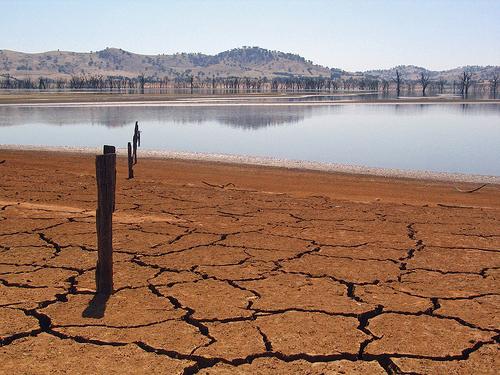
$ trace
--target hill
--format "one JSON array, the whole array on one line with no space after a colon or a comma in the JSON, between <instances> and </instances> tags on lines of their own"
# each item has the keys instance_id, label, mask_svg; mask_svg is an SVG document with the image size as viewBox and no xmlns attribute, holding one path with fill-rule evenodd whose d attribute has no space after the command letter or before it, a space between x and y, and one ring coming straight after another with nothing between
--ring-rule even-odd
<instances>
[{"instance_id":1,"label":"hill","mask_svg":"<svg viewBox=\"0 0 500 375\"><path fill-rule=\"evenodd\" d=\"M142 76L152 81L181 79L187 81L192 77L199 81L206 81L214 78L240 77L253 78L304 78L321 77L344 81L369 82L392 81L397 70L401 73L404 81L417 81L423 71L435 82L442 80L450 83L458 80L464 70L472 71L475 82L490 80L495 74L500 75L500 66L470 66L441 71L434 71L412 65L403 65L388 69L359 72L350 72L335 68L330 68L315 64L300 55L269 50L257 47L242 47L211 55L196 53L183 53L151 55L136 54L117 48L107 48L98 52L83 53L64 51L53 51L41 53L26 53L0 49L0 75L4 78L8 76L20 79L30 78L35 81L40 77L69 80L73 77L110 77L135 78Z\"/></svg>"},{"instance_id":2,"label":"hill","mask_svg":"<svg viewBox=\"0 0 500 375\"><path fill-rule=\"evenodd\" d=\"M161 78L166 77L171 78L192 76L200 78L214 77L266 77L270 78L291 76L312 77L330 77L330 69L315 64L298 55L254 47L243 47L222 52L215 55L208 55L197 53L178 53L171 55L162 54L158 55L142 55L115 48L107 48L99 52L82 53L63 51L53 51L33 54L4 50L0 50L0 73L20 78L33 77L67 78L77 75L91 75L136 77L142 74L148 77Z\"/></svg>"}]
</instances>

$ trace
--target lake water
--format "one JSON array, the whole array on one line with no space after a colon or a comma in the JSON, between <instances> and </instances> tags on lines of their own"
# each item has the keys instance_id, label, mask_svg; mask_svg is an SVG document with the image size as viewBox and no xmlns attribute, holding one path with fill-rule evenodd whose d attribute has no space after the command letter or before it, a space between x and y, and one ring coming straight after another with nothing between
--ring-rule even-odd
<instances>
[{"instance_id":1,"label":"lake water","mask_svg":"<svg viewBox=\"0 0 500 375\"><path fill-rule=\"evenodd\" d=\"M96 147L107 143L124 148L132 137L134 123L138 119L142 133L142 149L260 156L285 159L348 164L374 167L476 174L500 176L500 104L373 104L297 105L282 103L274 105L163 106L159 105L53 106L0 106L0 144L12 145Z\"/></svg>"}]
</instances>

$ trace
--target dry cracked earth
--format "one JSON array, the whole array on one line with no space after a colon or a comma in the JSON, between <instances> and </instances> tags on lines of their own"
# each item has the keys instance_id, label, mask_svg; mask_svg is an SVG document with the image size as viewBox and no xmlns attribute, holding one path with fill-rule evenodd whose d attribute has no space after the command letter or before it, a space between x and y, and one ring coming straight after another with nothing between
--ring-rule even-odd
<instances>
[{"instance_id":1,"label":"dry cracked earth","mask_svg":"<svg viewBox=\"0 0 500 375\"><path fill-rule=\"evenodd\" d=\"M0 373L86 373L271 374L494 374L500 370L499 348L500 209L492 207L434 204L386 203L381 199L359 202L322 195L286 193L247 188L245 168L208 177L169 180L168 175L154 179L156 169L169 162L139 161L135 180L126 180L121 166L118 172L117 208L114 217L114 293L107 300L94 296L96 255L95 214L96 196L92 156L67 157L0 152L0 159L7 160L0 167ZM499 187L492 186L474 194L490 194L493 200L499 198ZM197 169L196 163L184 167Z\"/></svg>"}]
</instances>

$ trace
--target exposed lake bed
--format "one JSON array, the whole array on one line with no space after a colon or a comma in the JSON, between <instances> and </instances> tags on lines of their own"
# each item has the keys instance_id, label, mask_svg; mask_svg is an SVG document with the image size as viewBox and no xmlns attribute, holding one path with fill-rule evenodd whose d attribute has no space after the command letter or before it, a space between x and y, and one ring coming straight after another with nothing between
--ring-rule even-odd
<instances>
[{"instance_id":1,"label":"exposed lake bed","mask_svg":"<svg viewBox=\"0 0 500 375\"><path fill-rule=\"evenodd\" d=\"M116 364L117 356L131 366L145 362L152 373L192 373L190 369L213 360L216 366L205 374L233 373L243 367L247 373L319 373L324 371L383 374L388 360L412 372L424 366L433 370L421 373L475 372L495 367L497 355L499 242L498 225L500 218L499 185L489 185L474 194L461 194L449 183L410 180L178 160L140 159L135 168L135 179L126 179L126 159L117 158L116 210L113 215L114 291L104 305L93 302L97 251L95 209L97 204L94 156L90 154L0 150L0 174L0 252L1 282L0 358L7 372L39 373L40 362L57 369L62 358L92 374ZM324 360L311 364L302 357Z\"/></svg>"}]
</instances>

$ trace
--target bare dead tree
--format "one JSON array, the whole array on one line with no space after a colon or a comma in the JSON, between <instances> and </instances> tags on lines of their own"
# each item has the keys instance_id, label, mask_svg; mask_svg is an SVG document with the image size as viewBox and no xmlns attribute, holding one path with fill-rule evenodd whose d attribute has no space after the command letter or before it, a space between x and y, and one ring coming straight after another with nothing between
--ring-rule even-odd
<instances>
[{"instance_id":1,"label":"bare dead tree","mask_svg":"<svg viewBox=\"0 0 500 375\"><path fill-rule=\"evenodd\" d=\"M468 96L468 91L472 83L472 73L468 71L463 71L463 73L461 77L460 78L460 92L463 98Z\"/></svg>"},{"instance_id":2,"label":"bare dead tree","mask_svg":"<svg viewBox=\"0 0 500 375\"><path fill-rule=\"evenodd\" d=\"M332 80L331 83L331 87L333 91L337 91L339 88L339 81L337 80Z\"/></svg>"},{"instance_id":3,"label":"bare dead tree","mask_svg":"<svg viewBox=\"0 0 500 375\"><path fill-rule=\"evenodd\" d=\"M56 87L57 89L61 89L65 87L67 83L65 79L60 78L56 80Z\"/></svg>"},{"instance_id":4,"label":"bare dead tree","mask_svg":"<svg viewBox=\"0 0 500 375\"><path fill-rule=\"evenodd\" d=\"M388 92L389 88L389 82L387 80L383 79L382 80L382 91L384 92Z\"/></svg>"},{"instance_id":5,"label":"bare dead tree","mask_svg":"<svg viewBox=\"0 0 500 375\"><path fill-rule=\"evenodd\" d=\"M490 80L490 87L493 98L496 99L497 88L498 84L498 80L499 76L498 72L495 72Z\"/></svg>"},{"instance_id":6,"label":"bare dead tree","mask_svg":"<svg viewBox=\"0 0 500 375\"><path fill-rule=\"evenodd\" d=\"M41 77L39 77L38 84L38 88L39 90L43 90L47 89L47 80L45 78Z\"/></svg>"},{"instance_id":7,"label":"bare dead tree","mask_svg":"<svg viewBox=\"0 0 500 375\"><path fill-rule=\"evenodd\" d=\"M422 89L422 96L426 96L426 90L427 88L430 83L430 78L428 73L421 72L420 75L420 79L419 79Z\"/></svg>"},{"instance_id":8,"label":"bare dead tree","mask_svg":"<svg viewBox=\"0 0 500 375\"><path fill-rule=\"evenodd\" d=\"M399 98L400 95L400 90L402 82L402 77L399 71L400 70L396 70L396 77L394 78L393 79L396 84L396 93Z\"/></svg>"},{"instance_id":9,"label":"bare dead tree","mask_svg":"<svg viewBox=\"0 0 500 375\"><path fill-rule=\"evenodd\" d=\"M140 91L143 95L144 92L145 80L144 74L142 74L138 76L139 87Z\"/></svg>"},{"instance_id":10,"label":"bare dead tree","mask_svg":"<svg viewBox=\"0 0 500 375\"><path fill-rule=\"evenodd\" d=\"M441 94L443 93L446 82L446 80L442 79L441 79L438 81L439 91Z\"/></svg>"}]
</instances>

